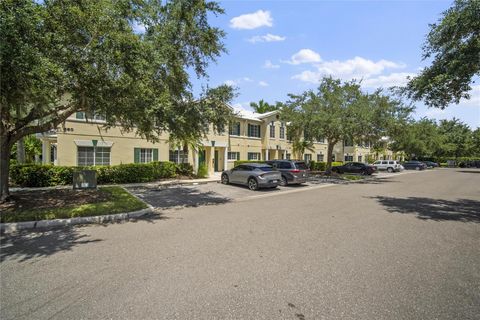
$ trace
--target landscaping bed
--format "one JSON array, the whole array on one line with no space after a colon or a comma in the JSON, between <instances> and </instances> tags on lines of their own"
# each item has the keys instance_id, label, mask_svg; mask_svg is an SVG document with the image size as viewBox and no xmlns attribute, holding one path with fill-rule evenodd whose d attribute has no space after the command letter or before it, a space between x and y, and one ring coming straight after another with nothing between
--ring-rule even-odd
<instances>
[{"instance_id":1,"label":"landscaping bed","mask_svg":"<svg viewBox=\"0 0 480 320\"><path fill-rule=\"evenodd\" d=\"M20 191L14 192L11 196L12 200L6 203L0 204L0 223L63 219L78 217L96 216L130 212L147 208L146 204L132 195L124 189L120 187L113 186L111 187L103 187L96 189L84 190L62 189L56 189L29 191Z\"/></svg>"}]
</instances>

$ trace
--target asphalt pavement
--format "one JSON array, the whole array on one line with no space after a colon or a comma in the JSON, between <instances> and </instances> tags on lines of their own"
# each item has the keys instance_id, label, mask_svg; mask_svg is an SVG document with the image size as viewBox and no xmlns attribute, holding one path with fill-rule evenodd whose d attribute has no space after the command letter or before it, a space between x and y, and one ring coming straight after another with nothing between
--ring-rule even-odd
<instances>
[{"instance_id":1,"label":"asphalt pavement","mask_svg":"<svg viewBox=\"0 0 480 320\"><path fill-rule=\"evenodd\" d=\"M175 204L157 206L157 213L136 221L59 229L1 237L0 256L0 319L480 319L480 169L436 169L430 171L399 175L358 183L309 187L291 192L257 193L201 202L182 208ZM188 199L190 190L169 189L172 197Z\"/></svg>"}]
</instances>

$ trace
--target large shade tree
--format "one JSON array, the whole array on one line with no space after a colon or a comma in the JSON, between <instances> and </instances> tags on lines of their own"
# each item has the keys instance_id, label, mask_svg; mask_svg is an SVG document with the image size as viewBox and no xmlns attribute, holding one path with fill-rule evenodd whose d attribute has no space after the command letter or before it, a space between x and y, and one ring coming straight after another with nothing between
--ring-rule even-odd
<instances>
[{"instance_id":1,"label":"large shade tree","mask_svg":"<svg viewBox=\"0 0 480 320\"><path fill-rule=\"evenodd\" d=\"M471 84L476 76L480 76L480 0L455 0L453 6L444 12L442 18L436 23L430 25L430 30L423 47L423 59L432 59L431 65L422 70L419 75L410 80L406 87L406 91L410 97L416 100L424 100L428 106L438 107L443 109L451 103L459 103L462 98L470 98L468 93L471 89Z\"/></svg>"},{"instance_id":2,"label":"large shade tree","mask_svg":"<svg viewBox=\"0 0 480 320\"><path fill-rule=\"evenodd\" d=\"M385 95L380 90L370 94L365 93L361 90L360 83L353 81L344 82L330 77L325 77L321 81L317 91L309 90L299 95L290 95L290 99L282 109L282 116L289 124L289 131L294 141L303 139L313 141L327 140L327 171L330 171L334 146L341 141L348 140L358 143L365 141L374 141L391 134L399 121L408 116L411 110L409 106L404 106L402 102Z\"/></svg>"},{"instance_id":3,"label":"large shade tree","mask_svg":"<svg viewBox=\"0 0 480 320\"><path fill-rule=\"evenodd\" d=\"M199 139L204 133L207 123L213 123L215 129L221 131L227 124L230 111L226 104L232 97L232 90L228 87L205 89L200 97L193 97L188 72L193 71L198 77L206 77L206 67L224 51L222 40L225 32L210 25L208 17L224 13L218 3L201 0L150 1L146 0L84 0L80 1L54 0L37 1L29 0L2 0L0 4L0 86L1 90L0 107L0 196L2 201L8 197L8 182L9 160L12 146L20 139L28 135L57 129L74 112L100 113L106 116L106 127L120 125L126 130L133 130L141 136L154 141L161 132L167 131L180 140Z\"/></svg>"}]
</instances>

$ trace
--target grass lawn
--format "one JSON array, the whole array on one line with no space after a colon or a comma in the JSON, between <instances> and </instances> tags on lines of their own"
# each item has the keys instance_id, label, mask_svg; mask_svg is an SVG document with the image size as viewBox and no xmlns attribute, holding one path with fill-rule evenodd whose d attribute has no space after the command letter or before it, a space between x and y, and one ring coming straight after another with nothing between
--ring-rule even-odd
<instances>
[{"instance_id":1,"label":"grass lawn","mask_svg":"<svg viewBox=\"0 0 480 320\"><path fill-rule=\"evenodd\" d=\"M21 191L12 193L12 201L4 204L0 204L0 222L4 223L13 222L32 221L103 215L129 212L147 208L146 204L129 193L124 188L114 186L112 187L102 187L97 189L91 190L54 189L33 191Z\"/></svg>"},{"instance_id":2,"label":"grass lawn","mask_svg":"<svg viewBox=\"0 0 480 320\"><path fill-rule=\"evenodd\" d=\"M353 180L351 181L361 180L365 178L364 176L354 175L344 175L342 178L346 180Z\"/></svg>"}]
</instances>

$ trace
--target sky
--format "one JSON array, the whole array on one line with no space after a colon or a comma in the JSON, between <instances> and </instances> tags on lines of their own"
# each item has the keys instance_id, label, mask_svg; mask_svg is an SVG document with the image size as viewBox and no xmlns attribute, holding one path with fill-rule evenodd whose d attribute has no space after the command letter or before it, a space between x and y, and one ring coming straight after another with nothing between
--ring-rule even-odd
<instances>
[{"instance_id":1,"label":"sky","mask_svg":"<svg viewBox=\"0 0 480 320\"><path fill-rule=\"evenodd\" d=\"M364 91L371 91L377 88L404 84L407 76L413 76L423 67L428 66L428 61L422 61L422 45L429 30L429 24L437 21L444 10L451 6L451 1L436 0L432 1L278 1L220 1L220 5L225 9L226 14L211 18L210 23L223 29L227 34L224 40L227 52L208 68L209 79L192 79L195 90L205 85L214 86L226 83L237 88L238 95L231 104L237 109L250 110L249 103L263 99L270 103L287 100L289 93L297 94L317 87L320 79L324 74L345 80L361 79ZM472 98L442 110L426 107L421 103L416 103L415 118L427 117L438 119L458 118L473 128L480 127L480 80L473 84Z\"/></svg>"}]
</instances>

